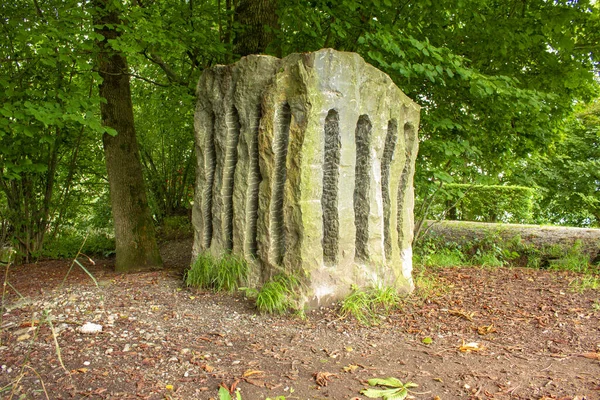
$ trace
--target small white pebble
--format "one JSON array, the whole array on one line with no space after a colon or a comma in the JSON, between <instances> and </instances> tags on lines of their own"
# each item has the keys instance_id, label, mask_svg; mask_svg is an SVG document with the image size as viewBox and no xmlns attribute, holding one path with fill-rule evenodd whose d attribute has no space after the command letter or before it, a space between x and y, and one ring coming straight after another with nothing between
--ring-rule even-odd
<instances>
[{"instance_id":1,"label":"small white pebble","mask_svg":"<svg viewBox=\"0 0 600 400\"><path fill-rule=\"evenodd\" d=\"M81 326L77 329L80 333L87 334L91 334L98 333L102 331L102 325L97 324L89 322L88 322Z\"/></svg>"}]
</instances>

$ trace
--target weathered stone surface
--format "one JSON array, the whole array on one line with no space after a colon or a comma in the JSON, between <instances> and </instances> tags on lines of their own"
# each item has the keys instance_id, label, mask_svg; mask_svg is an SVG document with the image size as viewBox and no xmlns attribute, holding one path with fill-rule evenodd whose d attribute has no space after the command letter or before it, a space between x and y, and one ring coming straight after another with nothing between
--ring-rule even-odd
<instances>
[{"instance_id":1,"label":"weathered stone surface","mask_svg":"<svg viewBox=\"0 0 600 400\"><path fill-rule=\"evenodd\" d=\"M249 56L232 65L215 67L204 71L198 85L198 101L195 119L198 164L193 220L195 230L194 257L207 250L217 256L229 250L251 262L251 285L258 286L278 272L294 273L304 280L306 301L315 305L345 296L353 283L359 286L383 284L407 291L412 290L413 175L418 144L417 135L420 108L399 90L388 76L365 62L359 55L326 49L312 53L294 54L282 59L266 56Z\"/></svg>"}]
</instances>

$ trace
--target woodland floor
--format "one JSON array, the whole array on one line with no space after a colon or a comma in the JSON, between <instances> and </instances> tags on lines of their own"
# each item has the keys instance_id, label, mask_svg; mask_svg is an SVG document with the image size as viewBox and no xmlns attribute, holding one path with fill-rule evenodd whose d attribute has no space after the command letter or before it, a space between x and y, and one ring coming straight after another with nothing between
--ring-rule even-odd
<instances>
[{"instance_id":1,"label":"woodland floor","mask_svg":"<svg viewBox=\"0 0 600 400\"><path fill-rule=\"evenodd\" d=\"M359 393L370 377L394 377L419 384L412 394L416 399L541 399L600 399L600 301L599 291L574 292L568 284L577 276L571 273L527 269L460 267L437 269L429 273L448 291L426 298L415 294L376 327L363 327L351 319L341 319L334 310L319 310L308 313L306 318L257 315L251 302L241 296L192 291L182 286L181 271L188 263L190 241L169 241L162 248L168 271L127 275L113 273L111 259L96 260L96 265L85 264L99 282L99 287L76 265L63 286L59 287L70 266L70 260L54 260L11 268L7 279L26 299L20 299L8 285L6 303L8 307L0 323L0 396L4 398L94 399L217 399L218 384L237 385L244 400L283 396L287 399L367 399ZM76 329L88 321L104 326L100 334L82 334ZM42 321L51 317L65 370L61 367L50 327ZM470 346L479 351L462 352L462 345ZM429 345L422 343L425 336L433 339Z\"/></svg>"}]
</instances>

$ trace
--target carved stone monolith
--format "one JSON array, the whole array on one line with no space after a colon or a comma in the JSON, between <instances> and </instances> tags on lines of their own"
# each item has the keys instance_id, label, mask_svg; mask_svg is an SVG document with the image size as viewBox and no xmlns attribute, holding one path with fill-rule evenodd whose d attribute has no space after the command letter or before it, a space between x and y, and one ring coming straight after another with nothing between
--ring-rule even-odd
<instances>
[{"instance_id":1,"label":"carved stone monolith","mask_svg":"<svg viewBox=\"0 0 600 400\"><path fill-rule=\"evenodd\" d=\"M413 186L420 107L403 94L387 75L368 64L357 54L324 49L313 53L292 54L282 59L260 55L251 55L232 65L211 67L203 72L197 88L198 100L195 119L197 166L196 192L193 211L194 239L193 258L203 251L218 256L230 252L246 259L250 265L250 286L259 287L276 273L294 274L303 281L303 300L310 306L328 304L347 295L353 284L361 287L377 285L392 286L401 291L411 291L414 192Z\"/></svg>"}]
</instances>

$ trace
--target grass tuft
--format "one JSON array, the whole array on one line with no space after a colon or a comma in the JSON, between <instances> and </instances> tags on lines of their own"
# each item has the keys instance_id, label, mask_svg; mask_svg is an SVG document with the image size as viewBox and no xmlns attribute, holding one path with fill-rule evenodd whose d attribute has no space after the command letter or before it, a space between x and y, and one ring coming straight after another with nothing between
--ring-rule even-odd
<instances>
[{"instance_id":1,"label":"grass tuft","mask_svg":"<svg viewBox=\"0 0 600 400\"><path fill-rule=\"evenodd\" d=\"M465 265L465 255L458 249L454 249L442 248L437 251L433 252L426 257L425 261L426 265L434 267L451 267L456 266Z\"/></svg>"},{"instance_id":2,"label":"grass tuft","mask_svg":"<svg viewBox=\"0 0 600 400\"><path fill-rule=\"evenodd\" d=\"M417 265L413 271L413 274L415 286L415 290L411 296L413 299L417 299L423 301L442 296L450 290L450 287L441 282L435 273L435 270L426 269L425 266Z\"/></svg>"},{"instance_id":3,"label":"grass tuft","mask_svg":"<svg viewBox=\"0 0 600 400\"><path fill-rule=\"evenodd\" d=\"M587 290L600 290L600 276L592 275L586 275L581 277L576 278L569 283L571 290L581 293Z\"/></svg>"},{"instance_id":4,"label":"grass tuft","mask_svg":"<svg viewBox=\"0 0 600 400\"><path fill-rule=\"evenodd\" d=\"M300 287L300 281L294 276L283 274L278 274L271 280L263 285L257 296L256 301L257 309L261 312L275 314L283 314L294 308L297 297L297 292Z\"/></svg>"},{"instance_id":5,"label":"grass tuft","mask_svg":"<svg viewBox=\"0 0 600 400\"><path fill-rule=\"evenodd\" d=\"M230 254L225 255L219 259L216 259L209 254L201 253L197 258L191 268L187 271L185 279L186 285L204 289L233 292L239 288L241 283L246 282L248 271L247 261Z\"/></svg>"},{"instance_id":6,"label":"grass tuft","mask_svg":"<svg viewBox=\"0 0 600 400\"><path fill-rule=\"evenodd\" d=\"M360 289L353 284L352 293L343 300L340 310L340 314L344 318L351 315L360 323L364 325L376 325L381 320L380 316L384 315L388 315L390 311L398 306L401 300L395 289L390 287L377 287L364 289Z\"/></svg>"},{"instance_id":7,"label":"grass tuft","mask_svg":"<svg viewBox=\"0 0 600 400\"><path fill-rule=\"evenodd\" d=\"M550 261L549 269L560 271L569 271L584 274L592 274L592 267L590 264L589 256L582 251L583 245L579 240L574 243L572 247L567 250L565 255L563 251L555 251L554 248L550 254L557 258Z\"/></svg>"}]
</instances>

